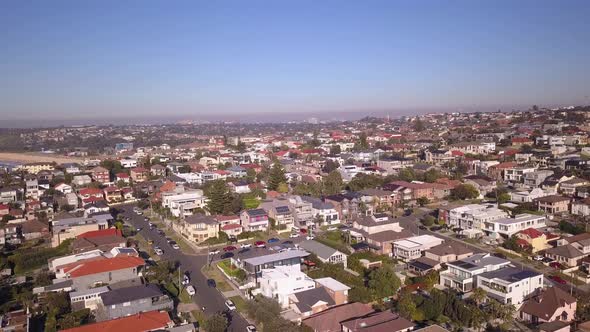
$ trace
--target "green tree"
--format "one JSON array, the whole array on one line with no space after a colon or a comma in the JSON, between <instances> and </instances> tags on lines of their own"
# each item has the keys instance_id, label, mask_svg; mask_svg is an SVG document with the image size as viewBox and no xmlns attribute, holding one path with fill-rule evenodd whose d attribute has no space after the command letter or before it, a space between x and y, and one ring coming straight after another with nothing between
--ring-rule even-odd
<instances>
[{"instance_id":1,"label":"green tree","mask_svg":"<svg viewBox=\"0 0 590 332\"><path fill-rule=\"evenodd\" d=\"M416 176L414 170L410 168L405 168L400 170L399 175L400 180L410 182L416 180Z\"/></svg>"},{"instance_id":2,"label":"green tree","mask_svg":"<svg viewBox=\"0 0 590 332\"><path fill-rule=\"evenodd\" d=\"M271 169L270 168L269 178L267 186L269 190L277 190L278 186L282 183L286 183L287 181L285 174L285 172L281 164L277 161L275 161Z\"/></svg>"},{"instance_id":3,"label":"green tree","mask_svg":"<svg viewBox=\"0 0 590 332\"><path fill-rule=\"evenodd\" d=\"M209 199L207 203L207 210L212 214L222 214L227 208L231 203L231 195L228 188L223 180L210 181L210 185L207 190L206 195Z\"/></svg>"},{"instance_id":4,"label":"green tree","mask_svg":"<svg viewBox=\"0 0 590 332\"><path fill-rule=\"evenodd\" d=\"M226 317L219 313L216 313L208 318L204 323L203 325L204 329L208 332L225 332L228 326L228 322Z\"/></svg>"},{"instance_id":5,"label":"green tree","mask_svg":"<svg viewBox=\"0 0 590 332\"><path fill-rule=\"evenodd\" d=\"M160 284L169 281L171 277L175 270L175 267L173 263L169 261L160 261L157 265L151 266L147 273L147 279L151 282Z\"/></svg>"},{"instance_id":6,"label":"green tree","mask_svg":"<svg viewBox=\"0 0 590 332\"><path fill-rule=\"evenodd\" d=\"M451 190L451 197L455 199L463 200L470 199L474 199L478 197L479 193L477 189L473 186L469 184L462 184L458 186Z\"/></svg>"},{"instance_id":7,"label":"green tree","mask_svg":"<svg viewBox=\"0 0 590 332\"><path fill-rule=\"evenodd\" d=\"M420 118L417 118L414 122L414 123L413 127L415 131L420 132L424 130L425 128L425 126L423 122Z\"/></svg>"},{"instance_id":8,"label":"green tree","mask_svg":"<svg viewBox=\"0 0 590 332\"><path fill-rule=\"evenodd\" d=\"M322 182L323 188L323 195L332 195L340 193L343 187L343 181L340 172L336 170L334 170L325 177Z\"/></svg>"},{"instance_id":9,"label":"green tree","mask_svg":"<svg viewBox=\"0 0 590 332\"><path fill-rule=\"evenodd\" d=\"M336 144L335 144L330 147L330 155L337 155L341 154L341 149L340 145Z\"/></svg>"},{"instance_id":10,"label":"green tree","mask_svg":"<svg viewBox=\"0 0 590 332\"><path fill-rule=\"evenodd\" d=\"M281 183L280 183L276 190L277 191L280 193L287 193L289 190L289 188L287 184L283 182Z\"/></svg>"},{"instance_id":11,"label":"green tree","mask_svg":"<svg viewBox=\"0 0 590 332\"><path fill-rule=\"evenodd\" d=\"M327 173L329 173L333 171L338 169L340 166L338 162L330 159L327 159L323 167L323 171Z\"/></svg>"},{"instance_id":12,"label":"green tree","mask_svg":"<svg viewBox=\"0 0 590 332\"><path fill-rule=\"evenodd\" d=\"M426 215L425 217L421 219L421 222L423 225L428 227L434 225L435 221L435 219L434 217L430 215Z\"/></svg>"},{"instance_id":13,"label":"green tree","mask_svg":"<svg viewBox=\"0 0 590 332\"><path fill-rule=\"evenodd\" d=\"M401 316L407 319L412 320L413 316L416 314L417 308L416 304L413 298L412 299L412 295L409 291L405 291L400 294L400 297L396 305L396 309Z\"/></svg>"},{"instance_id":14,"label":"green tree","mask_svg":"<svg viewBox=\"0 0 590 332\"><path fill-rule=\"evenodd\" d=\"M429 199L426 197L420 197L417 199L417 203L422 207L428 204L429 204Z\"/></svg>"},{"instance_id":15,"label":"green tree","mask_svg":"<svg viewBox=\"0 0 590 332\"><path fill-rule=\"evenodd\" d=\"M389 297L394 295L401 286L401 282L395 273L393 269L389 266L384 266L374 270L369 274L369 280L368 285L372 292L379 298Z\"/></svg>"},{"instance_id":16,"label":"green tree","mask_svg":"<svg viewBox=\"0 0 590 332\"><path fill-rule=\"evenodd\" d=\"M487 297L487 293L481 288L480 287L476 287L472 292L470 298L475 304L479 306L480 305L484 302Z\"/></svg>"}]
</instances>

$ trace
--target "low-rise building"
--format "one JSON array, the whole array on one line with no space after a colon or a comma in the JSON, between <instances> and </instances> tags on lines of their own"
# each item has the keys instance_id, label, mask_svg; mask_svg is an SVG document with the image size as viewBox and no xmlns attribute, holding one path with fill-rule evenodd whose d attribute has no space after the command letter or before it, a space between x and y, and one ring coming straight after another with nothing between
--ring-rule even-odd
<instances>
[{"instance_id":1,"label":"low-rise building","mask_svg":"<svg viewBox=\"0 0 590 332\"><path fill-rule=\"evenodd\" d=\"M228 236L232 236L236 237L244 230L241 224L240 217L236 215L232 215L228 216L219 215L214 218L220 223L220 231L225 232Z\"/></svg>"},{"instance_id":2,"label":"low-rise building","mask_svg":"<svg viewBox=\"0 0 590 332\"><path fill-rule=\"evenodd\" d=\"M300 243L299 246L305 250L316 255L320 261L324 263L337 264L343 264L344 267L347 267L347 255L333 248L316 241L312 240L307 240Z\"/></svg>"},{"instance_id":3,"label":"low-rise building","mask_svg":"<svg viewBox=\"0 0 590 332\"><path fill-rule=\"evenodd\" d=\"M513 235L528 228L542 228L546 226L546 220L545 216L542 216L530 214L521 214L511 218L503 218L490 221L484 222L482 230L489 236L496 237L501 236L505 238L511 237Z\"/></svg>"},{"instance_id":4,"label":"low-rise building","mask_svg":"<svg viewBox=\"0 0 590 332\"><path fill-rule=\"evenodd\" d=\"M143 259L132 256L119 256L110 258L84 260L58 267L56 275L63 275L65 280L72 280L72 288L78 290L82 290L96 287L98 285L107 285L113 283L134 279L142 275L145 263Z\"/></svg>"},{"instance_id":5,"label":"low-rise building","mask_svg":"<svg viewBox=\"0 0 590 332\"><path fill-rule=\"evenodd\" d=\"M201 209L205 208L207 201L207 197L205 197L202 190L198 189L193 189L191 190L184 190L180 193L175 191L162 193L162 206L170 209L170 211L175 217L189 216Z\"/></svg>"},{"instance_id":6,"label":"low-rise building","mask_svg":"<svg viewBox=\"0 0 590 332\"><path fill-rule=\"evenodd\" d=\"M525 301L519 311L519 315L522 320L533 324L537 324L557 321L566 322L570 322L574 320L577 307L577 299L558 287L549 287Z\"/></svg>"},{"instance_id":7,"label":"low-rise building","mask_svg":"<svg viewBox=\"0 0 590 332\"><path fill-rule=\"evenodd\" d=\"M301 273L299 265L292 265L288 266L277 266L271 269L262 269L260 278L258 279L260 292L263 296L274 299L277 301L282 308L287 308L289 305L289 297L296 293L315 288L315 281L302 272Z\"/></svg>"},{"instance_id":8,"label":"low-rise building","mask_svg":"<svg viewBox=\"0 0 590 332\"><path fill-rule=\"evenodd\" d=\"M557 214L561 213L568 212L569 206L570 198L559 195L551 195L536 199L537 206L538 210L543 211L548 214Z\"/></svg>"},{"instance_id":9,"label":"low-rise building","mask_svg":"<svg viewBox=\"0 0 590 332\"><path fill-rule=\"evenodd\" d=\"M201 214L196 214L187 217L179 223L178 223L173 226L178 228L181 235L190 241L196 243L200 243L208 239L218 237L219 235L219 222L214 217Z\"/></svg>"},{"instance_id":10,"label":"low-rise building","mask_svg":"<svg viewBox=\"0 0 590 332\"><path fill-rule=\"evenodd\" d=\"M476 276L476 282L477 286L483 289L487 293L488 297L493 298L504 304L512 304L517 306L523 302L529 295L533 295L539 290L543 288L543 274L529 270L522 270L521 268L509 267L506 267L493 271L481 273Z\"/></svg>"},{"instance_id":11,"label":"low-rise building","mask_svg":"<svg viewBox=\"0 0 590 332\"><path fill-rule=\"evenodd\" d=\"M96 316L98 321L110 320L118 318L156 310L172 310L174 307L173 300L163 293L157 285L153 284L140 285L129 287L110 290L99 295L101 304L98 309Z\"/></svg>"},{"instance_id":12,"label":"low-rise building","mask_svg":"<svg viewBox=\"0 0 590 332\"><path fill-rule=\"evenodd\" d=\"M393 242L393 256L400 259L407 261L413 260L421 257L424 251L441 244L444 242L442 239L429 235L420 235Z\"/></svg>"},{"instance_id":13,"label":"low-rise building","mask_svg":"<svg viewBox=\"0 0 590 332\"><path fill-rule=\"evenodd\" d=\"M162 330L170 328L174 326L174 322L170 318L168 312L164 311L151 311L136 314L134 315L101 322L87 324L69 329L62 330L62 332L94 332L98 331L107 332L115 332L119 331L132 332L140 332Z\"/></svg>"},{"instance_id":14,"label":"low-rise building","mask_svg":"<svg viewBox=\"0 0 590 332\"><path fill-rule=\"evenodd\" d=\"M444 263L451 262L467 258L473 254L473 250L464 245L459 242L449 241L433 247L425 251L424 256L440 263Z\"/></svg>"},{"instance_id":15,"label":"low-rise building","mask_svg":"<svg viewBox=\"0 0 590 332\"><path fill-rule=\"evenodd\" d=\"M56 247L66 240L74 238L81 234L91 231L104 229L108 228L108 221L101 219L90 217L91 218L81 217L72 217L74 218L61 219L52 221L52 246Z\"/></svg>"},{"instance_id":16,"label":"low-rise building","mask_svg":"<svg viewBox=\"0 0 590 332\"><path fill-rule=\"evenodd\" d=\"M257 208L259 209L253 209L242 211L240 215L240 219L243 226L245 230L250 231L267 231L269 224L268 216L267 212L263 209Z\"/></svg>"},{"instance_id":17,"label":"low-rise building","mask_svg":"<svg viewBox=\"0 0 590 332\"><path fill-rule=\"evenodd\" d=\"M487 272L494 271L509 265L510 261L490 255L491 254L476 254L467 258L453 262L447 262L448 269L440 273L440 285L457 290L461 292L468 292L475 288L475 276Z\"/></svg>"}]
</instances>

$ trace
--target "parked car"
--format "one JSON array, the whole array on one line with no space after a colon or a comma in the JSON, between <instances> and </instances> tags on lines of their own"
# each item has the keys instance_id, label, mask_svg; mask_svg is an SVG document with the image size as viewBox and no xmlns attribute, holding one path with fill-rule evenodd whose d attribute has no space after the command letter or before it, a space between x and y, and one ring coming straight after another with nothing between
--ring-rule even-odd
<instances>
[{"instance_id":1,"label":"parked car","mask_svg":"<svg viewBox=\"0 0 590 332\"><path fill-rule=\"evenodd\" d=\"M557 262L552 262L548 265L551 267L557 269L563 269L563 265L561 263Z\"/></svg>"},{"instance_id":2,"label":"parked car","mask_svg":"<svg viewBox=\"0 0 590 332\"><path fill-rule=\"evenodd\" d=\"M313 240L314 238L314 236L313 235L309 235L305 238L308 240Z\"/></svg>"},{"instance_id":3,"label":"parked car","mask_svg":"<svg viewBox=\"0 0 590 332\"><path fill-rule=\"evenodd\" d=\"M533 260L538 261L542 261L544 257L541 255L535 255L533 258Z\"/></svg>"},{"instance_id":4,"label":"parked car","mask_svg":"<svg viewBox=\"0 0 590 332\"><path fill-rule=\"evenodd\" d=\"M226 252L233 251L237 249L235 246L227 246L222 249Z\"/></svg>"},{"instance_id":5,"label":"parked car","mask_svg":"<svg viewBox=\"0 0 590 332\"><path fill-rule=\"evenodd\" d=\"M225 259L233 257L235 255L231 252L227 252L221 255L222 260L223 259Z\"/></svg>"},{"instance_id":6,"label":"parked car","mask_svg":"<svg viewBox=\"0 0 590 332\"><path fill-rule=\"evenodd\" d=\"M244 243L240 245L240 248L251 248L252 246L252 244L250 243Z\"/></svg>"},{"instance_id":7,"label":"parked car","mask_svg":"<svg viewBox=\"0 0 590 332\"><path fill-rule=\"evenodd\" d=\"M171 244L173 241L171 238L167 237L165 238L168 244Z\"/></svg>"},{"instance_id":8,"label":"parked car","mask_svg":"<svg viewBox=\"0 0 590 332\"><path fill-rule=\"evenodd\" d=\"M196 294L195 288L191 285L190 285L186 287L186 292L187 290L188 295L192 297L193 296Z\"/></svg>"},{"instance_id":9,"label":"parked car","mask_svg":"<svg viewBox=\"0 0 590 332\"><path fill-rule=\"evenodd\" d=\"M438 231L442 230L442 227L440 226L433 226L429 229L432 231Z\"/></svg>"},{"instance_id":10,"label":"parked car","mask_svg":"<svg viewBox=\"0 0 590 332\"><path fill-rule=\"evenodd\" d=\"M209 255L215 255L220 253L221 252L217 249L213 249L215 250L211 250L209 253Z\"/></svg>"},{"instance_id":11,"label":"parked car","mask_svg":"<svg viewBox=\"0 0 590 332\"><path fill-rule=\"evenodd\" d=\"M216 286L216 281L213 279L209 279L207 280L207 284L210 288L211 287L215 288Z\"/></svg>"},{"instance_id":12,"label":"parked car","mask_svg":"<svg viewBox=\"0 0 590 332\"><path fill-rule=\"evenodd\" d=\"M236 310L236 307L232 300L228 300L225 302L225 306L231 311Z\"/></svg>"},{"instance_id":13,"label":"parked car","mask_svg":"<svg viewBox=\"0 0 590 332\"><path fill-rule=\"evenodd\" d=\"M549 280L550 279L560 284L567 284L567 281L566 281L558 276L549 276Z\"/></svg>"},{"instance_id":14,"label":"parked car","mask_svg":"<svg viewBox=\"0 0 590 332\"><path fill-rule=\"evenodd\" d=\"M185 274L183 278L182 285L186 286L187 285L190 283L190 278L189 276Z\"/></svg>"},{"instance_id":15,"label":"parked car","mask_svg":"<svg viewBox=\"0 0 590 332\"><path fill-rule=\"evenodd\" d=\"M174 241L173 240L170 244L173 249L178 250L180 249L180 246Z\"/></svg>"},{"instance_id":16,"label":"parked car","mask_svg":"<svg viewBox=\"0 0 590 332\"><path fill-rule=\"evenodd\" d=\"M246 331L249 332L255 332L257 331L255 326L253 325L249 325L246 327Z\"/></svg>"},{"instance_id":17,"label":"parked car","mask_svg":"<svg viewBox=\"0 0 590 332\"><path fill-rule=\"evenodd\" d=\"M316 263L312 261L308 260L304 260L303 263L305 265L309 267L313 267L316 266Z\"/></svg>"},{"instance_id":18,"label":"parked car","mask_svg":"<svg viewBox=\"0 0 590 332\"><path fill-rule=\"evenodd\" d=\"M159 247L155 247L154 250L155 254L159 256L163 255L164 251L160 248Z\"/></svg>"},{"instance_id":19,"label":"parked car","mask_svg":"<svg viewBox=\"0 0 590 332\"><path fill-rule=\"evenodd\" d=\"M268 238L267 243L273 243L281 241L277 238L270 238L272 239L269 239Z\"/></svg>"},{"instance_id":20,"label":"parked car","mask_svg":"<svg viewBox=\"0 0 590 332\"><path fill-rule=\"evenodd\" d=\"M421 230L427 230L427 229L424 225L420 225L417 227Z\"/></svg>"},{"instance_id":21,"label":"parked car","mask_svg":"<svg viewBox=\"0 0 590 332\"><path fill-rule=\"evenodd\" d=\"M281 244L286 245L293 245L293 241L289 240L285 241Z\"/></svg>"},{"instance_id":22,"label":"parked car","mask_svg":"<svg viewBox=\"0 0 590 332\"><path fill-rule=\"evenodd\" d=\"M262 248L266 246L266 243L263 241L256 241L254 245L258 248Z\"/></svg>"},{"instance_id":23,"label":"parked car","mask_svg":"<svg viewBox=\"0 0 590 332\"><path fill-rule=\"evenodd\" d=\"M297 233L292 233L291 235L290 233L290 238L298 238L299 236L299 234Z\"/></svg>"},{"instance_id":24,"label":"parked car","mask_svg":"<svg viewBox=\"0 0 590 332\"><path fill-rule=\"evenodd\" d=\"M505 259L507 258L506 255L505 255L501 253L493 253L490 255L500 258Z\"/></svg>"},{"instance_id":25,"label":"parked car","mask_svg":"<svg viewBox=\"0 0 590 332\"><path fill-rule=\"evenodd\" d=\"M338 228L335 226L331 226L327 228L327 231L336 231Z\"/></svg>"}]
</instances>

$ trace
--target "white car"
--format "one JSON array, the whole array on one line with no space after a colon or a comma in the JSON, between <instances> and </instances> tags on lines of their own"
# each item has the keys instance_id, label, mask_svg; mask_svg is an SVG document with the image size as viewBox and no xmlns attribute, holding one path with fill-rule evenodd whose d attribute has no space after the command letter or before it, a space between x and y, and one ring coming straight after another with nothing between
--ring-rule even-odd
<instances>
[{"instance_id":1,"label":"white car","mask_svg":"<svg viewBox=\"0 0 590 332\"><path fill-rule=\"evenodd\" d=\"M182 285L186 286L187 285L190 283L190 278L186 275L185 274L182 282Z\"/></svg>"},{"instance_id":2,"label":"white car","mask_svg":"<svg viewBox=\"0 0 590 332\"><path fill-rule=\"evenodd\" d=\"M188 295L192 297L193 296L196 294L195 288L191 285L190 285L186 287L186 291L188 294Z\"/></svg>"},{"instance_id":3,"label":"white car","mask_svg":"<svg viewBox=\"0 0 590 332\"><path fill-rule=\"evenodd\" d=\"M246 331L249 332L255 332L257 331L255 326L253 325L249 325L246 327Z\"/></svg>"},{"instance_id":4,"label":"white car","mask_svg":"<svg viewBox=\"0 0 590 332\"><path fill-rule=\"evenodd\" d=\"M173 249L178 250L180 249L179 245L177 243L173 243L171 246Z\"/></svg>"},{"instance_id":5,"label":"white car","mask_svg":"<svg viewBox=\"0 0 590 332\"><path fill-rule=\"evenodd\" d=\"M288 237L293 238L298 238L299 236L299 234L297 233L293 233Z\"/></svg>"},{"instance_id":6,"label":"white car","mask_svg":"<svg viewBox=\"0 0 590 332\"><path fill-rule=\"evenodd\" d=\"M217 249L211 251L210 250L209 255L215 255L220 253L221 252Z\"/></svg>"},{"instance_id":7,"label":"white car","mask_svg":"<svg viewBox=\"0 0 590 332\"><path fill-rule=\"evenodd\" d=\"M314 238L314 236L313 235L309 235L305 238L308 240L313 240Z\"/></svg>"},{"instance_id":8,"label":"white car","mask_svg":"<svg viewBox=\"0 0 590 332\"><path fill-rule=\"evenodd\" d=\"M252 244L250 243L243 243L245 244L241 244L240 247L243 248L251 248L252 246Z\"/></svg>"},{"instance_id":9,"label":"white car","mask_svg":"<svg viewBox=\"0 0 590 332\"><path fill-rule=\"evenodd\" d=\"M153 249L155 250L153 251L157 254L156 255L160 256L164 254L162 253L164 253L162 249L158 247L157 247Z\"/></svg>"},{"instance_id":10,"label":"white car","mask_svg":"<svg viewBox=\"0 0 590 332\"><path fill-rule=\"evenodd\" d=\"M326 229L329 231L336 231L337 229L337 227L333 226L331 226Z\"/></svg>"},{"instance_id":11,"label":"white car","mask_svg":"<svg viewBox=\"0 0 590 332\"><path fill-rule=\"evenodd\" d=\"M532 258L536 261L542 261L544 257L540 255L537 255Z\"/></svg>"},{"instance_id":12,"label":"white car","mask_svg":"<svg viewBox=\"0 0 590 332\"><path fill-rule=\"evenodd\" d=\"M236 307L232 300L228 300L225 302L225 306L231 311L236 310Z\"/></svg>"}]
</instances>

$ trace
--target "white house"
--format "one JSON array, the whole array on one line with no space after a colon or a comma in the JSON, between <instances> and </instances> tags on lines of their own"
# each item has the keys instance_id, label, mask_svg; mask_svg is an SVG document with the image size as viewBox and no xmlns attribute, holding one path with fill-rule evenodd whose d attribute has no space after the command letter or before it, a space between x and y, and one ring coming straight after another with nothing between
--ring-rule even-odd
<instances>
[{"instance_id":1,"label":"white house","mask_svg":"<svg viewBox=\"0 0 590 332\"><path fill-rule=\"evenodd\" d=\"M127 168L136 168L138 165L138 163L136 159L127 158L125 159L121 159L120 162L122 167Z\"/></svg>"},{"instance_id":2,"label":"white house","mask_svg":"<svg viewBox=\"0 0 590 332\"><path fill-rule=\"evenodd\" d=\"M498 219L487 222L484 223L482 230L488 235L501 235L507 238L523 230L530 228L541 228L546 226L546 216L529 214L521 214L511 218L506 218Z\"/></svg>"},{"instance_id":3,"label":"white house","mask_svg":"<svg viewBox=\"0 0 590 332\"><path fill-rule=\"evenodd\" d=\"M422 252L443 243L443 239L438 238L430 235L420 235L396 241L393 242L393 256L407 261L416 259L422 256Z\"/></svg>"},{"instance_id":4,"label":"white house","mask_svg":"<svg viewBox=\"0 0 590 332\"><path fill-rule=\"evenodd\" d=\"M314 217L321 217L324 221L317 226L340 224L339 214L332 203L322 201L322 200L314 197L306 196L301 196L302 200L306 201L312 204L312 213Z\"/></svg>"},{"instance_id":5,"label":"white house","mask_svg":"<svg viewBox=\"0 0 590 332\"><path fill-rule=\"evenodd\" d=\"M512 304L517 306L523 302L530 294L534 294L538 290L543 288L543 274L529 270L524 270L514 267L506 267L498 270L483 273L476 276L476 285L486 291L488 297L493 298L505 304Z\"/></svg>"},{"instance_id":6,"label":"white house","mask_svg":"<svg viewBox=\"0 0 590 332\"><path fill-rule=\"evenodd\" d=\"M55 190L63 193L64 194L72 193L73 191L72 186L69 185L65 183L61 183L55 186Z\"/></svg>"},{"instance_id":7,"label":"white house","mask_svg":"<svg viewBox=\"0 0 590 332\"><path fill-rule=\"evenodd\" d=\"M258 280L261 294L266 297L275 299L280 304L282 308L287 308L289 305L289 296L295 293L315 288L315 281L302 272L301 273L299 265L293 265L289 266L277 266L271 269L262 269L261 276Z\"/></svg>"},{"instance_id":8,"label":"white house","mask_svg":"<svg viewBox=\"0 0 590 332\"><path fill-rule=\"evenodd\" d=\"M519 183L523 182L523 181L525 174L535 172L537 167L517 166L516 167L508 168L504 170L504 180L508 182L519 182Z\"/></svg>"},{"instance_id":9,"label":"white house","mask_svg":"<svg viewBox=\"0 0 590 332\"><path fill-rule=\"evenodd\" d=\"M455 289L461 292L468 292L476 287L475 280L475 276L483 273L497 270L510 264L510 261L490 255L489 253L483 253L481 254L476 254L464 259L451 262L447 262L448 269L440 273L440 285L446 287Z\"/></svg>"},{"instance_id":10,"label":"white house","mask_svg":"<svg viewBox=\"0 0 590 332\"><path fill-rule=\"evenodd\" d=\"M508 217L507 213L495 207L495 205L479 204L470 204L449 210L449 225L455 227L459 227L463 229L482 229L483 223Z\"/></svg>"},{"instance_id":11,"label":"white house","mask_svg":"<svg viewBox=\"0 0 590 332\"><path fill-rule=\"evenodd\" d=\"M182 215L187 216L192 215L196 209L204 208L208 199L203 195L203 191L199 189L195 189L179 193L162 193L162 206L169 208L171 212L174 216L179 217Z\"/></svg>"},{"instance_id":12,"label":"white house","mask_svg":"<svg viewBox=\"0 0 590 332\"><path fill-rule=\"evenodd\" d=\"M552 193L546 191L540 188L535 188L529 191L522 191L512 192L510 193L511 199L512 202L519 203L529 203L533 202L534 199L551 195Z\"/></svg>"}]
</instances>

